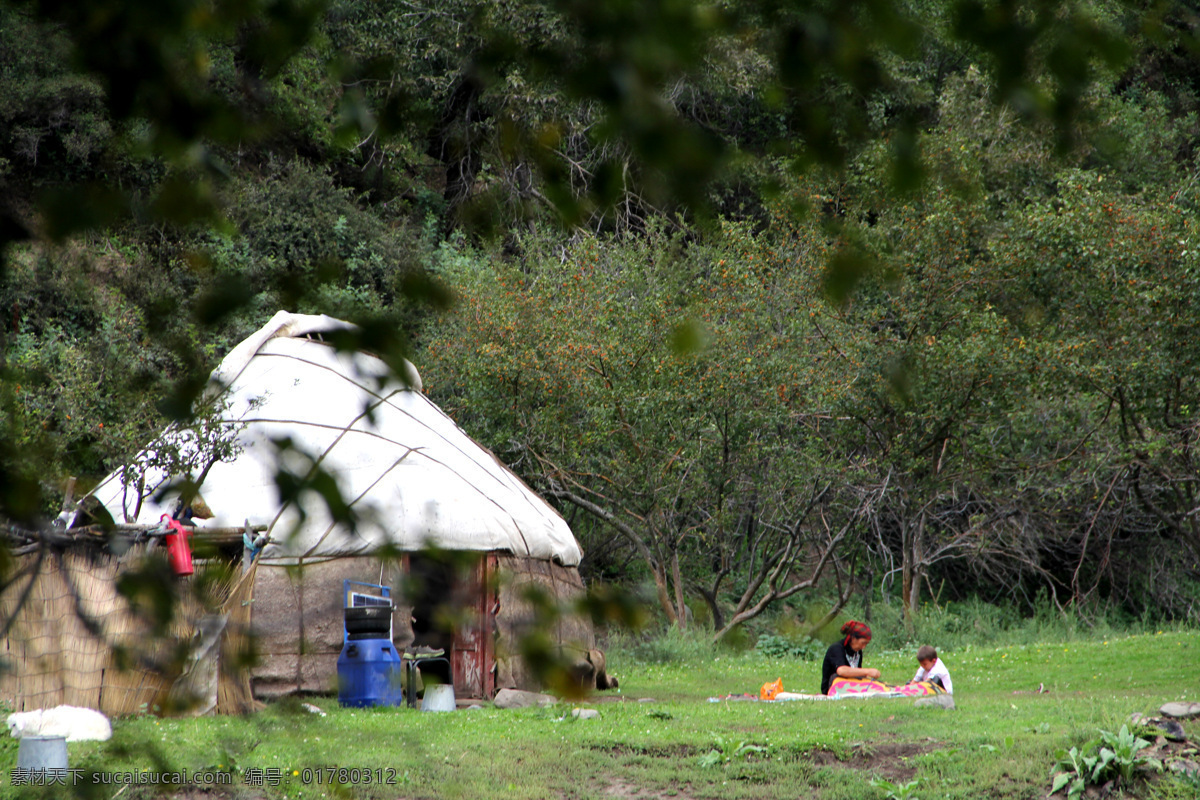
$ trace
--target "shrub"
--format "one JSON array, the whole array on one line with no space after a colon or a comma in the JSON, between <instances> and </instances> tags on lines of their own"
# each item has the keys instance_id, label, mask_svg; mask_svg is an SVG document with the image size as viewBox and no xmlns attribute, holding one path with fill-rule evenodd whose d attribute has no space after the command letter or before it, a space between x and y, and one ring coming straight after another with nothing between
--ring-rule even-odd
<instances>
[{"instance_id":1,"label":"shrub","mask_svg":"<svg viewBox=\"0 0 1200 800\"><path fill-rule=\"evenodd\" d=\"M1131 783L1137 771L1162 771L1162 763L1157 759L1139 755L1140 751L1150 746L1150 742L1131 732L1125 724L1118 733L1101 731L1099 737L1078 748L1073 747L1068 751L1060 750L1057 754L1058 760L1052 769L1053 776L1051 794L1066 789L1068 798L1080 797L1088 783L1099 785L1115 780L1124 786Z\"/></svg>"},{"instance_id":2,"label":"shrub","mask_svg":"<svg viewBox=\"0 0 1200 800\"><path fill-rule=\"evenodd\" d=\"M610 662L620 661L647 664L685 663L712 659L714 652L711 630L697 627L683 632L671 626L665 632L657 633L648 632L640 636L620 631L611 631L606 640L605 647Z\"/></svg>"},{"instance_id":3,"label":"shrub","mask_svg":"<svg viewBox=\"0 0 1200 800\"><path fill-rule=\"evenodd\" d=\"M826 648L822 643L806 635L797 641L781 636L769 634L764 634L759 637L756 647L759 653L771 658L781 658L798 659L806 661L814 661L821 658Z\"/></svg>"}]
</instances>

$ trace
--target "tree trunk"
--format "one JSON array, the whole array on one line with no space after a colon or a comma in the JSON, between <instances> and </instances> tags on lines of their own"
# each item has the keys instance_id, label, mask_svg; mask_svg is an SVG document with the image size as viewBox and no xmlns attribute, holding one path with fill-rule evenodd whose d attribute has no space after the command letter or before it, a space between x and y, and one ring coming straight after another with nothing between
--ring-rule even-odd
<instances>
[{"instance_id":1,"label":"tree trunk","mask_svg":"<svg viewBox=\"0 0 1200 800\"><path fill-rule=\"evenodd\" d=\"M912 612L911 603L911 589L913 584L912 537L911 525L904 524L903 529L901 546L902 554L901 577L901 588L900 595L905 619L910 618Z\"/></svg>"},{"instance_id":2,"label":"tree trunk","mask_svg":"<svg viewBox=\"0 0 1200 800\"><path fill-rule=\"evenodd\" d=\"M911 582L908 588L908 594L907 605L910 616L915 616L919 611L920 585L926 568L924 540L926 516L923 512L919 518L912 539L912 557L911 561L912 567L910 577Z\"/></svg>"},{"instance_id":3,"label":"tree trunk","mask_svg":"<svg viewBox=\"0 0 1200 800\"><path fill-rule=\"evenodd\" d=\"M926 514L921 512L914 526L906 525L902 543L902 591L901 596L906 620L911 620L919 612L920 582L926 567L924 541Z\"/></svg>"},{"instance_id":4,"label":"tree trunk","mask_svg":"<svg viewBox=\"0 0 1200 800\"><path fill-rule=\"evenodd\" d=\"M552 481L549 493L554 496L565 500L611 524L628 539L642 557L650 570L655 583L657 599L671 624L677 624L679 617L676 612L669 589L667 576L663 564L663 559L657 558L644 539L631 526L620 519L611 511L575 493L557 486ZM678 576L677 553L674 557L674 573Z\"/></svg>"},{"instance_id":5,"label":"tree trunk","mask_svg":"<svg viewBox=\"0 0 1200 800\"><path fill-rule=\"evenodd\" d=\"M683 631L687 629L687 610L685 601L684 588L680 570L678 552L673 552L671 561L672 571L672 578L675 590L676 622L679 629Z\"/></svg>"},{"instance_id":6,"label":"tree trunk","mask_svg":"<svg viewBox=\"0 0 1200 800\"><path fill-rule=\"evenodd\" d=\"M712 617L714 631L719 631L725 628L725 617L718 601L716 593L701 587L698 590L708 606Z\"/></svg>"},{"instance_id":7,"label":"tree trunk","mask_svg":"<svg viewBox=\"0 0 1200 800\"><path fill-rule=\"evenodd\" d=\"M863 620L869 624L871 621L871 610L874 587L873 582L874 574L872 570L868 569L865 574L865 580L863 586Z\"/></svg>"},{"instance_id":8,"label":"tree trunk","mask_svg":"<svg viewBox=\"0 0 1200 800\"><path fill-rule=\"evenodd\" d=\"M656 588L656 594L662 608L670 624L677 624L678 618L675 612L668 588L666 577L663 570L656 564L650 564L651 570Z\"/></svg>"}]
</instances>

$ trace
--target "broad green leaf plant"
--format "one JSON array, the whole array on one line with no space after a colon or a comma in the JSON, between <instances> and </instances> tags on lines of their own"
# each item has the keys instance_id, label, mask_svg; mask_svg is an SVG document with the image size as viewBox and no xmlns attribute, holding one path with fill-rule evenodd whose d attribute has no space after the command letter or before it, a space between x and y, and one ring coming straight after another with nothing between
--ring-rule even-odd
<instances>
[{"instance_id":1,"label":"broad green leaf plant","mask_svg":"<svg viewBox=\"0 0 1200 800\"><path fill-rule=\"evenodd\" d=\"M1128 725L1123 725L1117 733L1102 730L1099 737L1087 743L1081 748L1073 747L1066 751L1060 749L1057 754L1058 760L1052 770L1051 794L1067 789L1068 798L1080 797L1088 784L1101 785L1115 780L1122 786L1129 786L1139 771L1161 772L1163 765L1158 758L1137 755L1150 746L1150 742L1130 731Z\"/></svg>"}]
</instances>

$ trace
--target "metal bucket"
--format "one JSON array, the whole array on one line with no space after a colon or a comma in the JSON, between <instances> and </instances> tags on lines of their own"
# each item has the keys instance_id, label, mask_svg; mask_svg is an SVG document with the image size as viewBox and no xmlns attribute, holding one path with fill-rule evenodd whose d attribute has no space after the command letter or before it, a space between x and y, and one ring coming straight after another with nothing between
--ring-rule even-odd
<instances>
[{"instance_id":1,"label":"metal bucket","mask_svg":"<svg viewBox=\"0 0 1200 800\"><path fill-rule=\"evenodd\" d=\"M422 711L453 711L457 708L453 684L440 684L426 683L421 706Z\"/></svg>"},{"instance_id":2,"label":"metal bucket","mask_svg":"<svg viewBox=\"0 0 1200 800\"><path fill-rule=\"evenodd\" d=\"M20 739L17 761L17 768L38 772L53 771L65 771L68 767L66 736L25 736Z\"/></svg>"}]
</instances>

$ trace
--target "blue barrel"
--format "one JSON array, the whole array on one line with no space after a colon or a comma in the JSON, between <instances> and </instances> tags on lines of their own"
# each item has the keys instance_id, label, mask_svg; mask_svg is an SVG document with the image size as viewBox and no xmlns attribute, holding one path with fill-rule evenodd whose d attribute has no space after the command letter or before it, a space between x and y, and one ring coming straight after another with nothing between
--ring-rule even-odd
<instances>
[{"instance_id":1,"label":"blue barrel","mask_svg":"<svg viewBox=\"0 0 1200 800\"><path fill-rule=\"evenodd\" d=\"M399 706L403 701L401 681L401 659L392 641L387 638L366 638L362 639L347 639L338 660L339 703L344 706L365 707L378 705Z\"/></svg>"}]
</instances>

